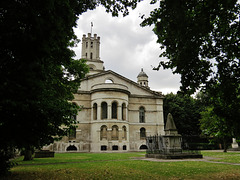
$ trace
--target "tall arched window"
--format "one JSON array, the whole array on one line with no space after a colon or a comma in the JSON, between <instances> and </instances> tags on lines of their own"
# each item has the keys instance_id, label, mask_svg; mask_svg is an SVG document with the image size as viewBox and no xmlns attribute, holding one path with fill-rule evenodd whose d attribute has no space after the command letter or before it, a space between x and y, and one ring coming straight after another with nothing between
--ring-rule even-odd
<instances>
[{"instance_id":1,"label":"tall arched window","mask_svg":"<svg viewBox=\"0 0 240 180\"><path fill-rule=\"evenodd\" d=\"M139 110L139 122L141 123L145 123L145 111L144 107L140 107Z\"/></svg>"},{"instance_id":2,"label":"tall arched window","mask_svg":"<svg viewBox=\"0 0 240 180\"><path fill-rule=\"evenodd\" d=\"M123 126L122 128L123 134L122 140L123 138L123 140L127 140L127 131L126 126Z\"/></svg>"},{"instance_id":3,"label":"tall arched window","mask_svg":"<svg viewBox=\"0 0 240 180\"><path fill-rule=\"evenodd\" d=\"M107 110L108 106L107 108L107 103L106 102L102 102L101 105L101 119L107 119L107 114L108 114Z\"/></svg>"},{"instance_id":4,"label":"tall arched window","mask_svg":"<svg viewBox=\"0 0 240 180\"><path fill-rule=\"evenodd\" d=\"M69 129L68 136L69 140L71 140L76 138L76 127L72 127Z\"/></svg>"},{"instance_id":5,"label":"tall arched window","mask_svg":"<svg viewBox=\"0 0 240 180\"><path fill-rule=\"evenodd\" d=\"M119 135L118 126L114 125L113 127L112 125L112 140L118 140Z\"/></svg>"},{"instance_id":6,"label":"tall arched window","mask_svg":"<svg viewBox=\"0 0 240 180\"><path fill-rule=\"evenodd\" d=\"M146 129L142 127L140 130L140 139L145 139L146 137Z\"/></svg>"},{"instance_id":7,"label":"tall arched window","mask_svg":"<svg viewBox=\"0 0 240 180\"><path fill-rule=\"evenodd\" d=\"M93 106L93 120L97 120L97 103L94 103Z\"/></svg>"},{"instance_id":8,"label":"tall arched window","mask_svg":"<svg viewBox=\"0 0 240 180\"><path fill-rule=\"evenodd\" d=\"M72 120L76 122L77 118L77 116L76 115L72 115L71 118Z\"/></svg>"},{"instance_id":9,"label":"tall arched window","mask_svg":"<svg viewBox=\"0 0 240 180\"><path fill-rule=\"evenodd\" d=\"M93 53L91 51L90 55L90 59L93 59Z\"/></svg>"},{"instance_id":10,"label":"tall arched window","mask_svg":"<svg viewBox=\"0 0 240 180\"><path fill-rule=\"evenodd\" d=\"M75 114L71 116L71 119L75 122L77 122L77 114ZM74 102L71 104L74 106L80 107Z\"/></svg>"},{"instance_id":11,"label":"tall arched window","mask_svg":"<svg viewBox=\"0 0 240 180\"><path fill-rule=\"evenodd\" d=\"M113 102L112 105L112 119L117 119L117 102Z\"/></svg>"},{"instance_id":12,"label":"tall arched window","mask_svg":"<svg viewBox=\"0 0 240 180\"><path fill-rule=\"evenodd\" d=\"M107 127L108 126L104 125L102 127L101 125L100 134L100 140L107 140Z\"/></svg>"},{"instance_id":13,"label":"tall arched window","mask_svg":"<svg viewBox=\"0 0 240 180\"><path fill-rule=\"evenodd\" d=\"M122 105L122 120L126 120L126 104L124 102Z\"/></svg>"}]
</instances>

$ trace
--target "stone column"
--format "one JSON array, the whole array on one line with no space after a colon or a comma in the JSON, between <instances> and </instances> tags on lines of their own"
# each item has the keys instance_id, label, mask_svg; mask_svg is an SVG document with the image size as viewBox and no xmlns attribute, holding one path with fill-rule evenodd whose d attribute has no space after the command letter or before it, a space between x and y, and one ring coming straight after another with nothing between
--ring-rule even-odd
<instances>
[{"instance_id":1,"label":"stone column","mask_svg":"<svg viewBox=\"0 0 240 180\"><path fill-rule=\"evenodd\" d=\"M118 120L122 120L122 106L117 106L117 118Z\"/></svg>"},{"instance_id":2,"label":"stone column","mask_svg":"<svg viewBox=\"0 0 240 180\"><path fill-rule=\"evenodd\" d=\"M123 133L122 129L119 128L118 134L119 132L118 136L119 134L118 140L119 138L119 142L122 142Z\"/></svg>"},{"instance_id":3,"label":"stone column","mask_svg":"<svg viewBox=\"0 0 240 180\"><path fill-rule=\"evenodd\" d=\"M101 118L101 105L97 105L97 120L100 120Z\"/></svg>"},{"instance_id":4,"label":"stone column","mask_svg":"<svg viewBox=\"0 0 240 180\"><path fill-rule=\"evenodd\" d=\"M107 140L110 141L111 141L112 129L111 127L111 129L107 129Z\"/></svg>"},{"instance_id":5,"label":"stone column","mask_svg":"<svg viewBox=\"0 0 240 180\"><path fill-rule=\"evenodd\" d=\"M128 121L129 121L128 118L128 106L126 104L125 112L126 116L125 114L126 117L125 120Z\"/></svg>"},{"instance_id":6,"label":"stone column","mask_svg":"<svg viewBox=\"0 0 240 180\"><path fill-rule=\"evenodd\" d=\"M111 115L112 115L111 109L112 111L111 106L111 104L108 104L108 115L107 119L112 119Z\"/></svg>"},{"instance_id":7,"label":"stone column","mask_svg":"<svg viewBox=\"0 0 240 180\"><path fill-rule=\"evenodd\" d=\"M94 110L92 109L94 109L92 105L91 108L91 122L93 119Z\"/></svg>"}]
</instances>

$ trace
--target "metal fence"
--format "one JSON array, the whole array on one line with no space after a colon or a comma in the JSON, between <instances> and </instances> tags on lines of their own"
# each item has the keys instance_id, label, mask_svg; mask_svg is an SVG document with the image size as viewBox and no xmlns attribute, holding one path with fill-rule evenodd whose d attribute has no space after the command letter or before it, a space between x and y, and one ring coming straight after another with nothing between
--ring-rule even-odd
<instances>
[{"instance_id":1,"label":"metal fence","mask_svg":"<svg viewBox=\"0 0 240 180\"><path fill-rule=\"evenodd\" d=\"M146 137L146 144L148 148L146 152L148 153L146 154L164 154L162 155L171 154L200 154L202 153L198 150L196 150L184 149L184 151L182 147L180 150L178 146L178 148L173 147L169 148L166 148L164 137L165 136L157 135L155 136L150 136Z\"/></svg>"}]
</instances>

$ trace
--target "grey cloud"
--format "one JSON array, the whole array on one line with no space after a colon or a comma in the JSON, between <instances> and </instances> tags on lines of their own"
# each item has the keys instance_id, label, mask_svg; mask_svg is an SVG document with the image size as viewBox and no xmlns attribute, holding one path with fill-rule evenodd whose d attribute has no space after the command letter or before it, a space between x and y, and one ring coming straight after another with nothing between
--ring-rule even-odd
<instances>
[{"instance_id":1,"label":"grey cloud","mask_svg":"<svg viewBox=\"0 0 240 180\"><path fill-rule=\"evenodd\" d=\"M75 31L79 39L81 39L83 34L90 32L90 23L93 22L93 33L98 34L101 38L100 56L103 61L106 69L110 69L134 81L137 81L137 76L142 67L149 77L149 84L152 89L163 92L165 94L172 91L176 93L179 88L179 83L180 79L178 75L173 75L170 70L153 71L151 66L157 66L159 62L160 45L156 43L156 37L152 31L152 27L147 27L143 28L139 25L141 21L139 17L139 13L143 13L150 10L148 9L144 9L146 5L142 4L139 8L131 12L129 16L125 17L113 17L105 12L104 8L100 7L93 11L86 12L81 16L79 17L78 26ZM81 43L79 43L78 47L74 49L77 55L78 59L81 54Z\"/></svg>"}]
</instances>

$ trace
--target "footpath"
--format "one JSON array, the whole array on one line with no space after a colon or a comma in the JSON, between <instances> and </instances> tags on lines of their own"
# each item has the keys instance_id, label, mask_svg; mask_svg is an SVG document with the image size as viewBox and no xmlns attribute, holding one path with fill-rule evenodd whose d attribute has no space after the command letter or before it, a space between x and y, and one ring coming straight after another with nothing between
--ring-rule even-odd
<instances>
[{"instance_id":1,"label":"footpath","mask_svg":"<svg viewBox=\"0 0 240 180\"><path fill-rule=\"evenodd\" d=\"M192 159L164 159L148 158L142 157L138 158L134 158L134 159L139 160L151 161L158 162L174 162L191 161L201 161L211 163L221 164L234 165L240 166L240 163L233 163L217 161L212 161L215 160L221 160L221 158L217 158L205 156L202 157L204 158ZM206 152L223 152L223 150L203 150ZM227 151L230 152L240 152L238 151Z\"/></svg>"}]
</instances>

